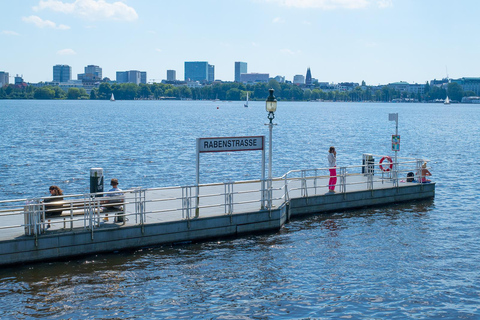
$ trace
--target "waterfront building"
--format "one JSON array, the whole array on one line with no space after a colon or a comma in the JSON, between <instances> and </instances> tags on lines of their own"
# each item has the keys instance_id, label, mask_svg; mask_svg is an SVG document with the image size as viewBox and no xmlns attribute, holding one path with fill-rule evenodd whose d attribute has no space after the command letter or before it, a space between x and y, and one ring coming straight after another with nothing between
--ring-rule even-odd
<instances>
[{"instance_id":1,"label":"waterfront building","mask_svg":"<svg viewBox=\"0 0 480 320\"><path fill-rule=\"evenodd\" d=\"M425 84L410 84L404 81L399 81L401 82L390 83L386 86L400 92L412 93L419 94L417 93L424 94L425 90Z\"/></svg>"},{"instance_id":2,"label":"waterfront building","mask_svg":"<svg viewBox=\"0 0 480 320\"><path fill-rule=\"evenodd\" d=\"M70 66L68 65L55 65L53 68L53 81L51 82L67 82L71 80L72 78L72 70Z\"/></svg>"},{"instance_id":3,"label":"waterfront building","mask_svg":"<svg viewBox=\"0 0 480 320\"><path fill-rule=\"evenodd\" d=\"M167 81L176 81L176 71L174 70L167 70Z\"/></svg>"},{"instance_id":4,"label":"waterfront building","mask_svg":"<svg viewBox=\"0 0 480 320\"><path fill-rule=\"evenodd\" d=\"M241 82L247 84L264 83L268 83L269 79L269 74L267 73L244 73L246 74L241 74Z\"/></svg>"},{"instance_id":5,"label":"waterfront building","mask_svg":"<svg viewBox=\"0 0 480 320\"><path fill-rule=\"evenodd\" d=\"M241 82L241 74L245 74L248 73L247 68L247 63L245 62L235 62L235 70L234 81L237 82Z\"/></svg>"},{"instance_id":6,"label":"waterfront building","mask_svg":"<svg viewBox=\"0 0 480 320\"><path fill-rule=\"evenodd\" d=\"M295 75L293 79L293 83L297 85L301 85L305 84L305 76L301 75Z\"/></svg>"},{"instance_id":7,"label":"waterfront building","mask_svg":"<svg viewBox=\"0 0 480 320\"><path fill-rule=\"evenodd\" d=\"M132 70L128 71L117 71L116 74L116 82L119 83L134 83L138 85L141 83L146 84L147 82L147 73L136 70Z\"/></svg>"},{"instance_id":8,"label":"waterfront building","mask_svg":"<svg viewBox=\"0 0 480 320\"><path fill-rule=\"evenodd\" d=\"M480 77L461 77L463 78L456 79L452 79L451 82L454 82L460 84L464 92L469 91L473 91L478 97L480 94Z\"/></svg>"},{"instance_id":9,"label":"waterfront building","mask_svg":"<svg viewBox=\"0 0 480 320\"><path fill-rule=\"evenodd\" d=\"M208 62L204 61L186 61L184 64L184 71L185 81L197 81L204 82L209 80L209 66Z\"/></svg>"},{"instance_id":10,"label":"waterfront building","mask_svg":"<svg viewBox=\"0 0 480 320\"><path fill-rule=\"evenodd\" d=\"M9 73L4 71L0 71L0 87L1 87L5 86L9 84Z\"/></svg>"},{"instance_id":11,"label":"waterfront building","mask_svg":"<svg viewBox=\"0 0 480 320\"><path fill-rule=\"evenodd\" d=\"M214 65L212 65L208 64L208 82L213 82L215 77L215 69Z\"/></svg>"}]
</instances>

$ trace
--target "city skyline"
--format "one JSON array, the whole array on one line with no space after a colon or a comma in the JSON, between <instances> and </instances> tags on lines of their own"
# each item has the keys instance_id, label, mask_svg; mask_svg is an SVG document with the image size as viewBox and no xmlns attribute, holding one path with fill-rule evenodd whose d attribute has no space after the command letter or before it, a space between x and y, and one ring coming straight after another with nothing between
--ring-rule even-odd
<instances>
[{"instance_id":1,"label":"city skyline","mask_svg":"<svg viewBox=\"0 0 480 320\"><path fill-rule=\"evenodd\" d=\"M147 72L148 82L166 80L167 70L176 70L177 75L184 75L184 61L206 61L215 67L215 79L232 82L235 76L234 63L239 60L248 63L248 73L268 73L272 78L279 75L292 82L294 75L305 75L307 68L311 69L312 77L322 82L364 82L373 85L404 81L411 83L424 83L432 79L470 77L480 77L480 67L474 62L480 48L471 38L480 28L475 22L480 3L470 0L458 2L428 0L419 2L411 0L245 0L225 3L219 0L206 0L201 3L188 0L182 2L86 0L29 0L18 2L0 0L0 10L7 13L0 23L0 36L4 49L0 54L0 71L8 72L12 78L17 74L22 75L27 82L51 81L53 65L68 65L72 67L72 79L83 72L86 65L99 65L103 70L103 76L114 80L117 70L143 70ZM454 25L449 18L462 16Z\"/></svg>"}]
</instances>

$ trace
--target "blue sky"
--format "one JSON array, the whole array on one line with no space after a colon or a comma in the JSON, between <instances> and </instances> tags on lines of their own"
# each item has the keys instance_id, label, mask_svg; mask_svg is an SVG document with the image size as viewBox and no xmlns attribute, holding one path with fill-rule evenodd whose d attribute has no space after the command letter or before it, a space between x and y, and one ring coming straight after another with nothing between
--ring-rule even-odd
<instances>
[{"instance_id":1,"label":"blue sky","mask_svg":"<svg viewBox=\"0 0 480 320\"><path fill-rule=\"evenodd\" d=\"M115 71L136 70L147 71L147 79L159 81L166 78L166 69L177 70L177 79L184 80L184 61L207 61L215 66L215 78L231 82L234 77L234 61L248 62L248 72L269 73L271 77L281 75L292 81L294 74L305 74L307 67L311 68L312 76L320 81L333 82L360 82L364 79L369 86L399 81L422 83L435 78L440 79L448 75L452 78L480 76L480 43L477 38L480 31L478 20L480 1L476 0L206 0L123 0L0 0L0 44L0 71L23 75L26 82L52 81L52 65L65 63L71 66L74 80L78 73L83 73L85 65L94 64L103 68L103 75L115 80Z\"/></svg>"}]
</instances>

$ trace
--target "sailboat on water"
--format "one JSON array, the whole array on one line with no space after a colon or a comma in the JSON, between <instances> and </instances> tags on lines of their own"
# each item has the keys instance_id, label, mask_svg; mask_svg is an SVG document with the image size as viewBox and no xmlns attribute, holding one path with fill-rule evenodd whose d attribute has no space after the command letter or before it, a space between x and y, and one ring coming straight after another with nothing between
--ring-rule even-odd
<instances>
[{"instance_id":1,"label":"sailboat on water","mask_svg":"<svg viewBox=\"0 0 480 320\"><path fill-rule=\"evenodd\" d=\"M246 101L244 105L244 107L248 107L249 98L248 91L247 92Z\"/></svg>"},{"instance_id":2,"label":"sailboat on water","mask_svg":"<svg viewBox=\"0 0 480 320\"><path fill-rule=\"evenodd\" d=\"M449 98L448 95L444 101L444 104L447 105L449 105L451 103Z\"/></svg>"},{"instance_id":3,"label":"sailboat on water","mask_svg":"<svg viewBox=\"0 0 480 320\"><path fill-rule=\"evenodd\" d=\"M112 101L115 101L114 94L112 93L110 100L110 101L114 102Z\"/></svg>"}]
</instances>

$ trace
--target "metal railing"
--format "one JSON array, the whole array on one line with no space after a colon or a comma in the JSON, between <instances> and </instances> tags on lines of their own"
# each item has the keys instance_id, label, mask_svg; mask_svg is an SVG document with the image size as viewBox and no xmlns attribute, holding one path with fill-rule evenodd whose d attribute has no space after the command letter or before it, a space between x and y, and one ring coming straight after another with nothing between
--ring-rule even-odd
<instances>
[{"instance_id":1,"label":"metal railing","mask_svg":"<svg viewBox=\"0 0 480 320\"><path fill-rule=\"evenodd\" d=\"M269 181L255 180L208 184L192 186L157 188L135 188L122 191L122 197L110 197L114 192L117 196L119 191L93 194L81 194L62 196L61 201L45 203L45 198L23 199L0 201L0 233L10 232L12 238L19 235L36 236L47 233L72 230L79 227L90 231L93 240L95 230L106 225L115 225L120 227L126 224L141 226L143 233L145 224L158 222L188 220L200 217L227 215L242 212L253 212L257 210L271 210L294 197L306 197L328 193L329 168L314 168L316 169L293 170L278 178ZM359 190L372 190L377 188L396 187L402 182L417 183L422 180L422 165L426 160L409 158L398 158L398 163L387 164L388 170L380 170L380 162L371 161L360 165L337 167L336 193L343 193ZM57 203L61 205L62 215L51 216L51 212L58 211L58 207L52 209L47 206ZM406 181L408 171L413 173L412 181ZM369 155L378 159L385 157Z\"/></svg>"}]
</instances>

